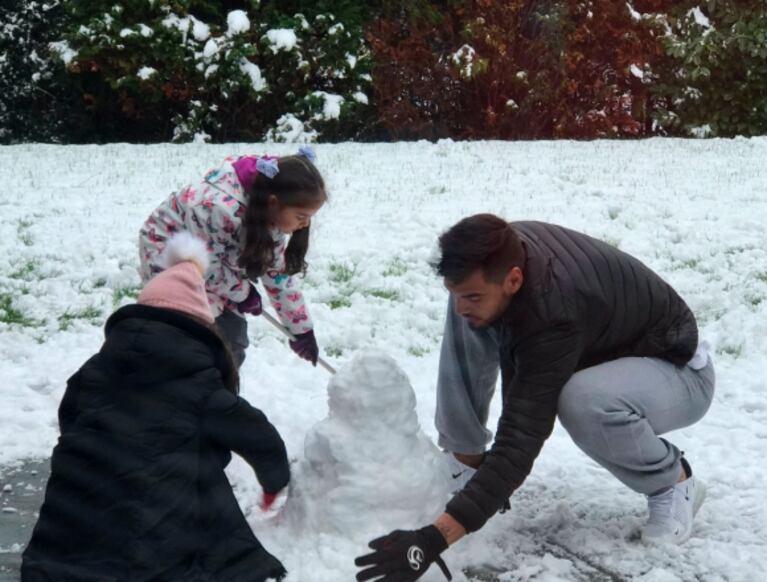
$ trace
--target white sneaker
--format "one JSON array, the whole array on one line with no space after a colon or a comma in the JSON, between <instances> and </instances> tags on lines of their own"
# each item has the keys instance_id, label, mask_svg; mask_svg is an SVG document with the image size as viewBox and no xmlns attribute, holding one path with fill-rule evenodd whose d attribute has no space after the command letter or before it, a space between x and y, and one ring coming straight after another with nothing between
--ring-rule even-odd
<instances>
[{"instance_id":1,"label":"white sneaker","mask_svg":"<svg viewBox=\"0 0 767 582\"><path fill-rule=\"evenodd\" d=\"M658 494L647 497L650 516L641 533L642 541L648 543L668 543L681 544L687 540L691 535L694 517L705 499L705 486L694 477L687 463L683 461L687 473L689 478Z\"/></svg>"},{"instance_id":2,"label":"white sneaker","mask_svg":"<svg viewBox=\"0 0 767 582\"><path fill-rule=\"evenodd\" d=\"M476 473L476 469L462 463L456 458L452 452L444 451L447 461L450 480L450 493L453 495L463 489L468 482Z\"/></svg>"}]
</instances>

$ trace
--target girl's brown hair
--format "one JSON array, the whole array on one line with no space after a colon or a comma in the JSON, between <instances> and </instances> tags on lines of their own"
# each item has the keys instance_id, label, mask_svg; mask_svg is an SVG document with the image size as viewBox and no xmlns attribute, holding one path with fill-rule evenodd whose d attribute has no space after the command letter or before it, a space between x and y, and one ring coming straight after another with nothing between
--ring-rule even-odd
<instances>
[{"instance_id":1,"label":"girl's brown hair","mask_svg":"<svg viewBox=\"0 0 767 582\"><path fill-rule=\"evenodd\" d=\"M239 263L252 279L262 275L274 259L274 243L270 230L268 208L270 195L275 196L282 207L316 207L327 200L324 181L320 173L311 161L303 155L293 155L278 158L279 171L272 179L259 172L250 191L246 192L248 205L243 221L245 232L245 247L240 256ZM292 233L285 254L286 272L291 275L305 271L307 267L305 259L309 244L310 226Z\"/></svg>"}]
</instances>

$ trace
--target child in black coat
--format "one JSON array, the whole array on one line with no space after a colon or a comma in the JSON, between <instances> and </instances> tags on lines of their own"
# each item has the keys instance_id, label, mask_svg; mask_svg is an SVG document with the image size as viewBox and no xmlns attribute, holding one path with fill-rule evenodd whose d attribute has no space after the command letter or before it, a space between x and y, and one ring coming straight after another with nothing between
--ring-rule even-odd
<instances>
[{"instance_id":1,"label":"child in black coat","mask_svg":"<svg viewBox=\"0 0 767 582\"><path fill-rule=\"evenodd\" d=\"M205 245L188 235L178 235L167 247L167 269L152 279L142 291L137 304L121 308L110 317L105 327L106 343L69 380L59 411L61 436L51 458L51 474L37 524L23 556L22 581L182 581L251 582L282 578L286 574L282 564L259 544L242 513L224 472L234 450L252 466L267 498L272 499L289 481L289 468L284 442L266 416L237 395L238 379L229 351L215 331L201 275L207 265Z\"/></svg>"}]
</instances>

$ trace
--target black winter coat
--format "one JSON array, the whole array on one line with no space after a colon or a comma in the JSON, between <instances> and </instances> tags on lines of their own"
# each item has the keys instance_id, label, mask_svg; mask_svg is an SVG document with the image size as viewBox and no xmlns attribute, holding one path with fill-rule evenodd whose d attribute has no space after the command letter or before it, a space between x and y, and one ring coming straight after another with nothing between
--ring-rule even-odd
<instances>
[{"instance_id":1,"label":"black winter coat","mask_svg":"<svg viewBox=\"0 0 767 582\"><path fill-rule=\"evenodd\" d=\"M513 222L527 253L523 284L499 323L503 405L493 445L473 479L449 503L446 510L469 531L476 531L500 508L531 471L533 463L554 427L560 390L576 371L622 357L632 356L661 358L682 366L691 359L697 347L698 333L694 316L683 300L665 281L637 259L601 241L559 226L538 222Z\"/></svg>"},{"instance_id":2,"label":"black winter coat","mask_svg":"<svg viewBox=\"0 0 767 582\"><path fill-rule=\"evenodd\" d=\"M277 492L289 482L289 467L283 440L262 413L223 387L227 366L223 344L212 331L179 313L147 306L131 305L118 310L107 322L104 347L70 378L59 412L61 436L53 452L45 499L30 542L23 555L22 580L26 582L49 581L180 581L253 582L276 578L285 573L282 566L255 538L238 505L224 471L234 450L252 466L265 492Z\"/></svg>"}]
</instances>

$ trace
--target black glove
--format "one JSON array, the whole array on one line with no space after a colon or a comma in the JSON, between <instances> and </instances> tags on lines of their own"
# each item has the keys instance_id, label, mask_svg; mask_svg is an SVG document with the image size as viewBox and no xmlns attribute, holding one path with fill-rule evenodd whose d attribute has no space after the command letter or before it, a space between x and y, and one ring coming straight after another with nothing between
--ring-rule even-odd
<instances>
[{"instance_id":1,"label":"black glove","mask_svg":"<svg viewBox=\"0 0 767 582\"><path fill-rule=\"evenodd\" d=\"M432 563L436 562L448 580L453 580L451 575L440 555L448 546L444 537L433 524L415 531L396 530L385 536L375 539L368 544L375 552L356 558L355 565L361 567L372 566L357 573L356 578L359 582L376 578L378 582L409 582L417 580L426 572Z\"/></svg>"}]
</instances>

